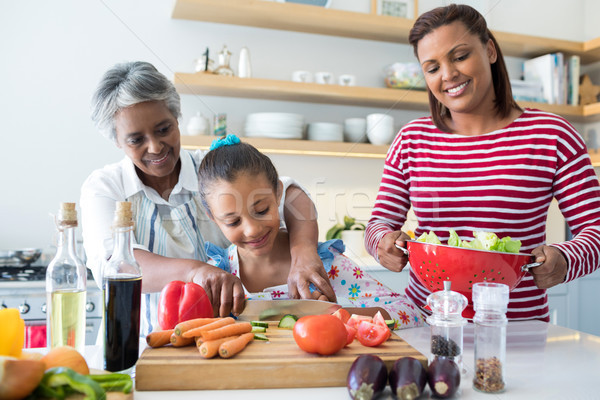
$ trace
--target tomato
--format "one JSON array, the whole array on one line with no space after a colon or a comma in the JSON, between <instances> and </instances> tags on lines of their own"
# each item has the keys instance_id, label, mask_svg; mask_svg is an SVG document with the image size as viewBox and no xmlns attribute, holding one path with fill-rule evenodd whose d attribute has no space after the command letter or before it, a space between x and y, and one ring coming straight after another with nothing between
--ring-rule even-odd
<instances>
[{"instance_id":1,"label":"tomato","mask_svg":"<svg viewBox=\"0 0 600 400\"><path fill-rule=\"evenodd\" d=\"M376 315L373 318L373 323L377 324L378 325L384 326L387 328L388 328L387 324L385 321L385 320L380 311L377 311Z\"/></svg>"},{"instance_id":2,"label":"tomato","mask_svg":"<svg viewBox=\"0 0 600 400\"><path fill-rule=\"evenodd\" d=\"M346 310L342 308L341 308L337 310L331 315L333 315L339 318L342 322L347 323L350 318L350 313Z\"/></svg>"},{"instance_id":3,"label":"tomato","mask_svg":"<svg viewBox=\"0 0 600 400\"><path fill-rule=\"evenodd\" d=\"M355 327L353 327L347 324L344 324L347 331L347 337L346 346L350 345L354 340L356 336L357 332L357 328Z\"/></svg>"},{"instance_id":4,"label":"tomato","mask_svg":"<svg viewBox=\"0 0 600 400\"><path fill-rule=\"evenodd\" d=\"M163 288L160 295L158 307L158 322L162 330L173 329L177 323L188 320L198 318L213 317L213 311L211 303L204 289L199 285L192 282L172 281Z\"/></svg>"},{"instance_id":5,"label":"tomato","mask_svg":"<svg viewBox=\"0 0 600 400\"><path fill-rule=\"evenodd\" d=\"M391 332L387 326L382 326L376 323L365 321L361 321L358 327L357 334L356 336L360 343L366 346L371 347L378 346L387 340L391 336Z\"/></svg>"},{"instance_id":6,"label":"tomato","mask_svg":"<svg viewBox=\"0 0 600 400\"><path fill-rule=\"evenodd\" d=\"M351 316L346 323L351 326L357 328L360 323L360 322L365 321L371 322L373 321L372 317L368 316L353 314Z\"/></svg>"},{"instance_id":7,"label":"tomato","mask_svg":"<svg viewBox=\"0 0 600 400\"><path fill-rule=\"evenodd\" d=\"M300 348L306 352L324 355L331 355L336 353L346 345L348 338L348 332L343 322L338 318L330 314L314 315L301 317L294 326L293 331L293 335L294 339Z\"/></svg>"}]
</instances>

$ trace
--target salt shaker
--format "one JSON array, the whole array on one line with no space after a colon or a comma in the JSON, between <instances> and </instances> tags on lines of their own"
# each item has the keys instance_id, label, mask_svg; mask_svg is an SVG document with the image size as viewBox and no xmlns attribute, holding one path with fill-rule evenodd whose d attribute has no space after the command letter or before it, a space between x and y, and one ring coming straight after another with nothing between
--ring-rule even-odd
<instances>
[{"instance_id":1,"label":"salt shaker","mask_svg":"<svg viewBox=\"0 0 600 400\"><path fill-rule=\"evenodd\" d=\"M431 332L431 361L437 357L442 357L449 358L456 362L462 372L463 327L468 321L461 316L468 303L466 296L451 290L451 281L444 281L444 290L435 292L429 295L427 299L427 303L433 314L427 318L427 322L430 326Z\"/></svg>"},{"instance_id":2,"label":"salt shaker","mask_svg":"<svg viewBox=\"0 0 600 400\"><path fill-rule=\"evenodd\" d=\"M505 390L504 369L506 350L506 333L507 319L506 315L509 298L509 288L506 284L482 282L473 285L473 301L475 313L474 318L474 348L475 370L473 386L476 390L487 393L499 393Z\"/></svg>"}]
</instances>

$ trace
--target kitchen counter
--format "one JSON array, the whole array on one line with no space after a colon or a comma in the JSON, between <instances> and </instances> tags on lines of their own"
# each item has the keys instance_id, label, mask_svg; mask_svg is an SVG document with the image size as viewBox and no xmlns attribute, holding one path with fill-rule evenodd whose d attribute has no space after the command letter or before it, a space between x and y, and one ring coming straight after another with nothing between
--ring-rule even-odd
<instances>
[{"instance_id":1,"label":"kitchen counter","mask_svg":"<svg viewBox=\"0 0 600 400\"><path fill-rule=\"evenodd\" d=\"M472 387L473 371L473 324L466 325L464 333L464 356L463 363L464 371L458 398L465 399L600 399L600 391L596 382L600 377L600 337L558 326L537 321L510 322L507 330L506 381L507 387L505 392L500 394L486 394L475 391ZM287 400L349 399L346 387L329 387L327 388L306 388L243 390L156 392L144 391L135 392L135 400L155 400L176 396L179 400L205 398L210 399L236 399ZM397 334L422 353L429 357L430 327L396 330ZM86 357L92 368L101 368L102 355L99 347L89 345L86 349ZM389 389L384 399L392 399ZM431 392L427 388L427 395L422 398L431 398Z\"/></svg>"}]
</instances>

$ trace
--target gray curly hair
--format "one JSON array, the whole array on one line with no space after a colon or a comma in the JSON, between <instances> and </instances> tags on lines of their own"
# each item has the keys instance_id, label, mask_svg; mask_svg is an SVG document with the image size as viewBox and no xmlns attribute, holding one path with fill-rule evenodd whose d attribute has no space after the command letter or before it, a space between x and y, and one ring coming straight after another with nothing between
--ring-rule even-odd
<instances>
[{"instance_id":1,"label":"gray curly hair","mask_svg":"<svg viewBox=\"0 0 600 400\"><path fill-rule=\"evenodd\" d=\"M151 64L147 62L135 61L116 65L105 73L97 88L92 100L92 113L91 118L103 136L116 143L116 132L114 118L117 112L124 108L148 101L164 101L167 107L174 117L178 119L181 115L180 97L172 83Z\"/></svg>"}]
</instances>

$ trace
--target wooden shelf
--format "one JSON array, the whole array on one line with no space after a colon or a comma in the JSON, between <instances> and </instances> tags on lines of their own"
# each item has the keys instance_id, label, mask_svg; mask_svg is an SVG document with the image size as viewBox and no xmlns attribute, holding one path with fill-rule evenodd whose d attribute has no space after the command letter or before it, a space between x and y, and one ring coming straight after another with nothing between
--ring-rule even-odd
<instances>
[{"instance_id":1,"label":"wooden shelf","mask_svg":"<svg viewBox=\"0 0 600 400\"><path fill-rule=\"evenodd\" d=\"M242 98L252 98L287 101L358 106L405 110L428 110L428 98L426 92L414 90L404 90L384 88L356 87L302 83L288 81L248 78L228 77L205 73L176 73L174 78L175 86L180 94L207 95ZM553 105L541 103L519 102L522 107L536 108L568 117L573 120L580 121L596 116L600 117L600 103L584 106Z\"/></svg>"},{"instance_id":2,"label":"wooden shelf","mask_svg":"<svg viewBox=\"0 0 600 400\"><path fill-rule=\"evenodd\" d=\"M589 153L593 167L600 167L600 151L598 150L590 150Z\"/></svg>"},{"instance_id":3,"label":"wooden shelf","mask_svg":"<svg viewBox=\"0 0 600 400\"><path fill-rule=\"evenodd\" d=\"M323 156L334 157L357 158L385 159L389 145L379 146L366 143L332 142L326 142L303 140L273 139L263 138L248 138L242 137L243 140L251 144L263 152L269 154L300 155ZM189 150L198 149L208 149L216 136L190 136L182 135L181 138L182 147ZM600 167L600 151L591 151L589 152L593 167Z\"/></svg>"},{"instance_id":4,"label":"wooden shelf","mask_svg":"<svg viewBox=\"0 0 600 400\"><path fill-rule=\"evenodd\" d=\"M389 146L378 146L366 143L332 142L301 140L277 139L255 138L243 138L244 141L249 143L268 154L303 155L354 158L365 158L384 159ZM182 147L188 149L208 149L215 136L187 136L181 135Z\"/></svg>"},{"instance_id":5,"label":"wooden shelf","mask_svg":"<svg viewBox=\"0 0 600 400\"><path fill-rule=\"evenodd\" d=\"M288 81L248 78L229 77L199 72L201 73L176 73L174 79L175 86L180 94L208 95L243 98L252 98L287 101L361 106L421 110L428 110L428 105L427 93L423 91L401 90L384 88L354 87L335 85L326 85L311 83L301 83Z\"/></svg>"},{"instance_id":6,"label":"wooden shelf","mask_svg":"<svg viewBox=\"0 0 600 400\"><path fill-rule=\"evenodd\" d=\"M414 20L371 14L331 9L291 3L278 3L261 0L176 0L172 13L173 18L274 29L370 40L408 44L408 35ZM493 31L505 55L510 56L529 58L551 52L561 52L580 55L583 65L600 60L600 38L584 42L572 41L495 31Z\"/></svg>"}]
</instances>

